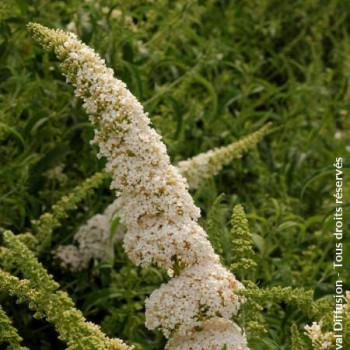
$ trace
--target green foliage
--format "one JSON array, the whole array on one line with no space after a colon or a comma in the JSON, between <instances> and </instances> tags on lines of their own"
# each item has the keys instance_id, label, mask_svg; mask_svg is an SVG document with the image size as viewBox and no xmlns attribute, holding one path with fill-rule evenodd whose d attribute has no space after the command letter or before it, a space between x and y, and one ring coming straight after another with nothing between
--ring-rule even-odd
<instances>
[{"instance_id":1,"label":"green foliage","mask_svg":"<svg viewBox=\"0 0 350 350\"><path fill-rule=\"evenodd\" d=\"M295 324L302 339L303 326L330 314L335 277L333 266L333 175L331 168L336 156L347 158L348 151L350 98L349 85L350 23L347 1L233 1L144 0L58 1L31 0L27 1L1 1L0 13L0 226L24 235L16 235L32 248L37 245L31 223L89 177L103 169L103 161L96 159L96 149L88 145L93 134L80 103L72 97L71 88L66 85L53 58L35 45L26 31L26 23L33 21L59 28L73 28L84 41L95 48L145 106L153 124L162 135L174 164L214 148L229 145L272 121L273 129L252 151L226 166L214 179L209 179L192 194L203 212L203 227L213 203L220 193L226 193L215 218L223 252L222 259L228 267L241 261L231 259L230 213L235 205L242 202L247 213L257 267L252 280L265 292L256 305L252 327L263 326L267 332L250 340L253 350L290 349L292 339L298 343L290 328ZM131 266L121 248L117 247L114 264L92 264L88 270L74 275L63 274L50 254L58 245L70 242L77 228L94 214L101 212L114 198L104 182L93 194L88 192L72 216L60 219L60 229L49 238L54 219L45 216L39 225L40 237L45 237L40 259L63 289L67 290L87 318L103 326L109 335L134 340L140 348L152 350L163 348L164 340L159 334L148 332L143 325L143 302L148 293L165 281L164 275L153 270L145 274ZM14 303L12 298L1 296L1 304L30 349L64 349L64 344L53 341L57 335L45 322L37 323L25 307ZM280 298L264 303L263 297L277 292L276 286L300 288L314 292L315 315L308 316L297 301ZM345 168L344 195L344 218L349 217L349 191L348 168ZM349 289L350 257L344 256L344 288ZM242 311L243 324L250 322L248 309L254 300L247 296L246 310ZM1 246L1 267L5 264L9 251ZM344 237L344 252L350 249L349 236ZM344 220L344 232L349 230L348 220ZM120 18L113 13L114 9L122 12ZM14 266L10 260L7 265L13 271ZM311 349L308 341L302 349Z\"/></svg>"},{"instance_id":2,"label":"green foliage","mask_svg":"<svg viewBox=\"0 0 350 350\"><path fill-rule=\"evenodd\" d=\"M147 331L144 325L145 320L144 311L144 302L146 297L162 283L166 282L168 278L165 272L152 267L141 270L136 268L129 262L125 261L120 269L112 273L110 282L104 290L99 290L99 294L92 294L91 297L96 299L95 295L99 297L99 306L94 300L92 308L95 309L102 308L106 310L104 318L101 325L102 330L109 335L117 334L124 339L130 340L137 350L152 347L164 348L165 340L160 332L152 332Z\"/></svg>"},{"instance_id":3,"label":"green foliage","mask_svg":"<svg viewBox=\"0 0 350 350\"><path fill-rule=\"evenodd\" d=\"M209 237L210 241L213 246L216 253L222 256L223 254L222 226L220 220L220 214L219 216L221 202L224 197L224 194L222 194L216 198L208 214L206 231Z\"/></svg>"}]
</instances>

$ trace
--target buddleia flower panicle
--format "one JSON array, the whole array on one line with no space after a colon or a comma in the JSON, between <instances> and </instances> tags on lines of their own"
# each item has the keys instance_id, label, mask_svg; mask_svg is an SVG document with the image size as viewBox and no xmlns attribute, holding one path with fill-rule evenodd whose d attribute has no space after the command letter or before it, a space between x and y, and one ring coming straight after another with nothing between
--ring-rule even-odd
<instances>
[{"instance_id":1,"label":"buddleia flower panicle","mask_svg":"<svg viewBox=\"0 0 350 350\"><path fill-rule=\"evenodd\" d=\"M218 319L213 319L203 323L201 329L195 332L192 332L186 336L180 335L179 333L175 333L171 340L167 343L166 350L219 350L223 349L222 344L225 344L224 350L248 350L246 339L244 334L240 327L233 322L228 320Z\"/></svg>"},{"instance_id":2,"label":"buddleia flower panicle","mask_svg":"<svg viewBox=\"0 0 350 350\"><path fill-rule=\"evenodd\" d=\"M257 267L257 264L255 260L255 255L253 249L253 244L252 235L249 230L248 223L243 206L239 204L234 207L231 222L232 228L231 233L232 255L232 263L231 268L235 273L239 273L241 278L245 275L254 273Z\"/></svg>"},{"instance_id":3,"label":"buddleia flower panicle","mask_svg":"<svg viewBox=\"0 0 350 350\"><path fill-rule=\"evenodd\" d=\"M36 242L35 250L39 253L50 247L53 230L60 226L60 221L68 216L68 212L76 208L79 202L83 200L93 189L99 186L108 175L107 173L102 172L98 172L85 180L77 186L68 194L62 197L57 203L52 206L51 212L42 214L38 220L33 220L32 224L33 224L34 237Z\"/></svg>"},{"instance_id":4,"label":"buddleia flower panicle","mask_svg":"<svg viewBox=\"0 0 350 350\"><path fill-rule=\"evenodd\" d=\"M28 348L24 347L21 346L22 339L19 335L16 328L14 328L10 319L5 312L1 306L0 307L0 345L7 343L8 345L7 349L20 350L28 350Z\"/></svg>"},{"instance_id":5,"label":"buddleia flower panicle","mask_svg":"<svg viewBox=\"0 0 350 350\"><path fill-rule=\"evenodd\" d=\"M14 259L19 271L26 279L20 279L0 269L0 291L8 294L17 297L18 301L27 303L30 309L35 312L34 317L39 318L45 318L54 325L59 335L60 339L67 343L68 349L91 350L131 350L132 348L124 344L121 340L108 338L102 332L98 326L86 321L82 313L74 307L74 303L65 292L57 291L58 285L37 260L32 252L9 231L4 232L4 241L7 246L13 253Z\"/></svg>"},{"instance_id":6,"label":"buddleia flower panicle","mask_svg":"<svg viewBox=\"0 0 350 350\"><path fill-rule=\"evenodd\" d=\"M59 284L54 281L52 276L48 274L46 270L41 263L40 264L31 251L10 231L5 231L3 234L4 238L4 242L9 250L13 255L12 257L15 263L22 273L25 278L29 279L29 287L35 287L39 286L49 292L53 292L59 288Z\"/></svg>"},{"instance_id":7,"label":"buddleia flower panicle","mask_svg":"<svg viewBox=\"0 0 350 350\"><path fill-rule=\"evenodd\" d=\"M50 212L46 212L39 217L39 219L32 221L33 228L32 232L27 232L16 235L17 238L34 252L39 254L46 250L51 244L52 234L54 229L60 226L61 220L67 217L69 211L76 209L77 205L81 201L95 188L99 186L108 175L106 172L99 172L86 179L80 184L73 189L70 193L60 198L58 202L53 205ZM12 251L5 247L0 247L0 266L7 270L11 270L13 263ZM62 258L69 256L69 264L79 266L81 261L83 263L81 255L75 259L72 249L67 248L64 252L60 251ZM75 251L75 253L80 254L80 253Z\"/></svg>"},{"instance_id":8,"label":"buddleia flower panicle","mask_svg":"<svg viewBox=\"0 0 350 350\"><path fill-rule=\"evenodd\" d=\"M311 341L314 350L332 350L336 348L336 336L333 330L334 305L335 304L331 303L331 308L325 312L324 308L321 301L321 305L322 314L319 311L314 313L322 316L319 322L314 321L311 325L307 325L304 327L305 333ZM350 335L350 291L346 291L342 307L342 321L343 347L345 348L350 345L349 343Z\"/></svg>"},{"instance_id":9,"label":"buddleia flower panicle","mask_svg":"<svg viewBox=\"0 0 350 350\"><path fill-rule=\"evenodd\" d=\"M308 336L312 343L313 349L318 350L331 350L334 348L335 342L335 334L332 332L323 332L322 329L322 324L316 323L318 322L313 322L311 326L307 325L306 327L305 325L305 334Z\"/></svg>"},{"instance_id":10,"label":"buddleia flower panicle","mask_svg":"<svg viewBox=\"0 0 350 350\"><path fill-rule=\"evenodd\" d=\"M91 49L81 42L72 34L67 34L60 30L51 30L38 24L29 24L29 28L35 38L46 48L54 50L59 59L63 60L61 67L68 81L74 85L76 95L84 100L84 106L90 115L90 119L98 128L93 142L100 146L100 156L107 157L107 170L113 174L112 188L120 193L117 206L123 222L127 228L124 246L131 259L138 265L145 266L154 263L167 268L171 268L175 257L188 265L207 260L208 256L215 262L217 259L203 229L196 223L200 213L188 192L186 181L171 164L164 145L155 130L150 128L150 120L140 104L121 81L114 78L112 70L107 68L104 61Z\"/></svg>"},{"instance_id":11,"label":"buddleia flower panicle","mask_svg":"<svg viewBox=\"0 0 350 350\"><path fill-rule=\"evenodd\" d=\"M184 336L189 332L196 328L201 326L202 320L223 318L229 320L238 312L241 299L235 294L235 290L243 288L243 285L235 279L233 275L220 264L209 261L198 265L194 265L183 270L181 274L171 279L167 284L163 284L160 288L154 291L146 301L146 326L150 329L161 328L167 338L175 329L179 335ZM169 309L173 311L169 315Z\"/></svg>"},{"instance_id":12,"label":"buddleia flower panicle","mask_svg":"<svg viewBox=\"0 0 350 350\"><path fill-rule=\"evenodd\" d=\"M300 336L298 329L298 327L293 323L291 327L291 350L303 350L305 349L305 345Z\"/></svg>"},{"instance_id":13,"label":"buddleia flower panicle","mask_svg":"<svg viewBox=\"0 0 350 350\"><path fill-rule=\"evenodd\" d=\"M103 214L97 214L90 218L84 225L80 226L74 237L74 242L76 242L77 246L73 245L59 246L55 253L55 256L64 270L68 270L74 272L80 271L87 268L92 259L96 259L102 261L112 261L114 254L114 243L123 239L125 228L121 225L117 225L117 228L113 232L113 222L115 217L116 207L115 209L116 203L114 202L106 208Z\"/></svg>"},{"instance_id":14,"label":"buddleia flower panicle","mask_svg":"<svg viewBox=\"0 0 350 350\"><path fill-rule=\"evenodd\" d=\"M60 246L55 255L63 269L74 272L86 269L92 259L96 259L104 261L109 260L112 254L109 249L113 247L113 242L122 241L126 231L124 225L118 225L114 232L111 225L118 215L117 205L118 201L116 200L107 207L103 213L94 215L84 224L79 229L74 238L77 245ZM232 159L237 158L245 151L254 147L259 140L270 130L270 124L267 124L257 131L230 145L225 147L207 152L185 161L180 162L177 167L180 173L185 177L188 182L190 189L197 187L207 179L215 174L206 173L203 169L203 164L197 160L206 159L207 164L211 163L216 164L215 169L219 170ZM226 157L221 156L226 153ZM108 254L102 253L108 251Z\"/></svg>"},{"instance_id":15,"label":"buddleia flower panicle","mask_svg":"<svg viewBox=\"0 0 350 350\"><path fill-rule=\"evenodd\" d=\"M84 105L90 116L90 120L97 128L93 142L99 145L99 156L107 159L106 170L111 173L113 178L111 186L119 196L117 200L117 206L121 219L127 230L124 240L124 247L129 257L134 263L143 267L153 264L175 271L177 277L171 280L172 286L169 291L169 296L175 306L188 299L185 295L171 295L171 290L182 291L181 282L193 288L199 294L188 300L195 301L195 310L189 302L171 313L166 309L163 317L158 314L159 326L168 337L174 325L183 331L192 331L197 324L192 321L203 317L200 324L215 314L219 317L228 320L238 311L240 297L233 297L234 289L241 286L234 276L221 266L205 232L198 223L200 213L188 191L187 182L171 163L165 147L156 131L150 127L150 120L140 104L127 88L125 84L113 76L113 70L106 67L104 61L90 48L77 39L74 34L67 34L60 30L51 30L38 24L30 23L28 27L36 40L46 48L54 50L59 59L63 60L61 67L68 81L74 85L76 95L84 100ZM146 323L151 327L156 326L151 319L158 310L153 305L162 305L163 290L167 294L166 287L162 287L159 293L154 292L146 304ZM201 271L204 265L209 284ZM184 293L188 293L188 288L184 288ZM197 269L199 275L192 271Z\"/></svg>"},{"instance_id":16,"label":"buddleia flower panicle","mask_svg":"<svg viewBox=\"0 0 350 350\"><path fill-rule=\"evenodd\" d=\"M104 335L98 326L86 321L81 312L74 308L74 304L66 293L59 291L54 293L50 293L39 288L31 288L29 280L25 279L21 280L0 269L0 291L16 297L20 303L27 303L30 309L35 312L33 317L45 319L54 325L59 335L59 338L68 345L68 349L91 350L131 350L132 348L126 345L120 339L110 339Z\"/></svg>"},{"instance_id":17,"label":"buddleia flower panicle","mask_svg":"<svg viewBox=\"0 0 350 350\"><path fill-rule=\"evenodd\" d=\"M216 148L205 153L202 153L187 160L181 161L178 164L179 171L187 180L190 187L194 189L198 188L203 181L217 175L224 166L230 163L233 159L241 157L247 150L254 148L259 141L270 131L271 123L268 123L257 131L243 138L242 139L227 146Z\"/></svg>"}]
</instances>

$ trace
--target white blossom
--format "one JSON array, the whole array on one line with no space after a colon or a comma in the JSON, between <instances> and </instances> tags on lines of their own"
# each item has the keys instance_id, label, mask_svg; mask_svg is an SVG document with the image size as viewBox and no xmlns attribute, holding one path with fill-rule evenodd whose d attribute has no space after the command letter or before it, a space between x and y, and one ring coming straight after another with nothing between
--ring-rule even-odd
<instances>
[{"instance_id":1,"label":"white blossom","mask_svg":"<svg viewBox=\"0 0 350 350\"><path fill-rule=\"evenodd\" d=\"M122 222L127 228L124 248L134 263L143 266L154 263L171 269L175 258L188 266L206 260L210 255L213 260L217 259L204 231L197 223L200 213L187 190L189 186L175 167L170 164L170 160L160 136L149 126L150 120L141 105L121 81L114 78L112 70L106 67L104 61L91 49L76 39L74 34L68 35L61 31L56 31L55 43L45 41L44 45L53 46L57 55L63 60L62 67L68 81L74 85L76 95L84 99L84 106L90 114L90 120L101 128L96 131L94 142L100 146L100 156L107 157L107 170L113 173L112 188L121 193L116 203ZM48 32L38 31L37 35L43 39Z\"/></svg>"},{"instance_id":2,"label":"white blossom","mask_svg":"<svg viewBox=\"0 0 350 350\"><path fill-rule=\"evenodd\" d=\"M113 221L115 217L116 211L115 203L114 202L106 208L105 213L95 215L88 220L86 224L82 225L74 236L74 240L76 246L71 245L61 246L56 251L55 255L63 269L75 272L80 271L87 268L91 260L106 261L112 261L114 256L114 244L116 240L121 240L124 236L124 232L125 228L118 224L116 228L113 228Z\"/></svg>"},{"instance_id":3,"label":"white blossom","mask_svg":"<svg viewBox=\"0 0 350 350\"><path fill-rule=\"evenodd\" d=\"M311 341L314 350L333 350L336 344L336 340L335 333L331 331L326 332L322 330L322 320L319 322L314 322L310 325L307 325L303 328L305 329L305 333ZM345 302L342 306L343 313L344 317L344 323L350 322L350 291L345 291Z\"/></svg>"},{"instance_id":4,"label":"white blossom","mask_svg":"<svg viewBox=\"0 0 350 350\"><path fill-rule=\"evenodd\" d=\"M234 158L238 157L246 150L253 147L266 133L270 129L268 124L262 128L255 132L230 145L204 153L185 161L180 162L177 167L180 173L188 180L190 188L196 187L210 176L215 175L209 171L209 164L215 164L210 169L219 171L223 166ZM111 232L111 223L107 225L103 219L94 220L94 225L101 223L99 230L95 229L93 233L94 237L93 243L94 247L91 247L91 251L95 248L99 250L106 246L105 237L109 234L113 236L113 241L119 241L123 240L126 230L123 225L118 225L118 232ZM99 218L102 214L108 220L112 222L118 214L117 209L118 204L116 199L115 202L108 206L104 213L95 215ZM128 245L138 245L138 237L132 237L127 237ZM139 250L133 248L133 254L142 254L143 242L139 246ZM100 232L101 248L96 245L98 245L96 233ZM86 224L85 234L89 236L88 227L90 226ZM155 235L150 243L152 246L157 238ZM89 250L87 245L90 240L88 238L85 243L86 250ZM112 215L108 214L111 208L114 210ZM90 259L92 259L94 254L90 253ZM187 232L183 232L184 239ZM132 259L137 260L137 255Z\"/></svg>"},{"instance_id":5,"label":"white blossom","mask_svg":"<svg viewBox=\"0 0 350 350\"><path fill-rule=\"evenodd\" d=\"M158 289L154 291L146 301L146 326L150 329L161 328L164 334L168 337L174 329L178 334L182 336L197 327L202 325L202 320L213 318L223 318L228 320L237 313L240 305L241 298L236 295L234 291L243 287L241 283L235 279L235 277L220 264L208 261L200 265L196 265L186 268L180 275L173 278L166 284L164 284Z\"/></svg>"},{"instance_id":6,"label":"white blossom","mask_svg":"<svg viewBox=\"0 0 350 350\"><path fill-rule=\"evenodd\" d=\"M329 350L333 349L335 342L335 336L333 332L323 332L321 327L323 325L316 322L313 322L311 326L306 325L304 328L306 332L305 333L310 339L312 342L313 348L316 350Z\"/></svg>"},{"instance_id":7,"label":"white blossom","mask_svg":"<svg viewBox=\"0 0 350 350\"><path fill-rule=\"evenodd\" d=\"M88 261L87 263L83 255L76 246L72 245L68 245L64 246L59 246L55 253L55 257L59 260L60 265L64 270L78 271L87 267Z\"/></svg>"},{"instance_id":8,"label":"white blossom","mask_svg":"<svg viewBox=\"0 0 350 350\"><path fill-rule=\"evenodd\" d=\"M175 333L169 340L166 346L166 350L221 350L225 345L227 350L248 350L246 338L243 332L234 322L215 318L203 323L201 329L198 331L194 331L190 332L185 336Z\"/></svg>"},{"instance_id":9,"label":"white blossom","mask_svg":"<svg viewBox=\"0 0 350 350\"><path fill-rule=\"evenodd\" d=\"M107 170L112 173L113 179L111 186L119 196L115 203L123 223L127 229L124 244L125 249L131 259L137 264L143 266L153 263L174 271L177 275L168 284L153 292L146 303L146 323L149 328L161 328L167 337L174 329L183 335L204 323L207 319L220 318L228 320L237 313L241 298L233 294L235 290L243 287L230 272L220 265L219 258L215 253L204 231L197 222L200 213L188 191L188 184L175 167L170 164L170 160L160 136L150 126L150 120L141 105L121 81L114 78L112 69L106 67L104 61L90 48L78 40L74 34L67 34L59 30L54 31L37 24L29 24L29 28L37 40L47 49L54 49L57 55L63 62L61 66L67 80L74 85L76 95L84 100L84 106L90 115L90 121L98 127L93 142L100 146L99 156L107 158Z\"/></svg>"}]
</instances>

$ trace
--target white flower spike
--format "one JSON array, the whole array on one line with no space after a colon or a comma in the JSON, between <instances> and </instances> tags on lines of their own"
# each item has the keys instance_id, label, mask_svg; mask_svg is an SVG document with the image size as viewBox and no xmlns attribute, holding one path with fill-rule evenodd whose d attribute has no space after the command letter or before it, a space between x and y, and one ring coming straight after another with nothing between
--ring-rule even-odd
<instances>
[{"instance_id":1,"label":"white flower spike","mask_svg":"<svg viewBox=\"0 0 350 350\"><path fill-rule=\"evenodd\" d=\"M111 186L120 195L115 205L127 230L124 246L130 258L137 264L143 266L154 264L176 271L177 276L171 280L167 286L163 286L152 294L146 305L146 322L149 327L160 327L166 336L179 329L180 335L195 331L194 327L199 326L214 317L229 321L239 308L239 298L234 294L234 290L243 287L228 270L222 267L204 231L197 222L200 213L189 193L187 182L171 163L165 147L156 131L150 127L150 120L140 104L127 88L125 84L113 76L113 70L106 67L104 61L90 48L77 39L74 34L67 34L60 30L53 30L32 22L28 27L36 40L48 49L53 49L62 62L61 67L68 81L74 85L76 95L84 100L84 106L89 113L91 122L98 128L93 142L98 144L100 149L99 155L107 159L106 169L112 173L113 179ZM169 314L169 308L164 308L168 297L173 306L180 306ZM158 311L157 305L164 310Z\"/></svg>"}]
</instances>

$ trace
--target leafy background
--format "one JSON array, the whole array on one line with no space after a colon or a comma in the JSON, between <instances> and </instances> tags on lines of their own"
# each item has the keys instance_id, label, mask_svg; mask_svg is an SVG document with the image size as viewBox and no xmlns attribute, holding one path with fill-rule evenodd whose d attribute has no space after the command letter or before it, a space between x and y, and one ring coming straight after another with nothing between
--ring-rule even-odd
<instances>
[{"instance_id":1,"label":"leafy background","mask_svg":"<svg viewBox=\"0 0 350 350\"><path fill-rule=\"evenodd\" d=\"M144 105L155 127L162 135L174 163L215 147L228 144L272 121L273 130L256 149L224 169L219 175L202 185L193 195L203 214L202 225L206 226L214 201L221 193L225 193L216 207L216 227L225 237L233 205L242 202L247 212L258 263L257 284L262 287L275 285L310 288L318 298L333 294L334 284L333 256L334 162L337 155L345 158L344 217L349 215L347 200L349 193L347 158L350 151L349 132L350 91L348 86L350 70L350 34L349 1L333 0L328 1L312 0L282 2L275 0L205 0L53 1L37 0L0 2L0 226L18 233L29 231L31 221L50 208L58 199L95 172L103 169L104 162L96 158L97 149L89 145L93 132L79 100L73 97L72 88L66 84L53 55L45 53L32 41L25 28L26 22L33 21L52 27L74 30L89 45L95 48ZM70 243L78 227L94 214L102 211L113 198L107 179L103 186L87 197L70 218L55 232L51 247L41 257L42 262L74 299L88 319L100 324L109 335L124 338L145 349L161 349L165 342L160 333L147 331L144 327L144 297L166 279L164 272L151 268L141 271L128 261L120 245L116 247L116 255L114 264L92 264L88 270L77 274L62 273L51 253L61 244ZM253 349L290 349L290 325L295 322L302 334L304 324L312 322L300 311L283 303L262 310L270 329ZM3 296L1 301L30 349L63 349L52 326L34 319L26 307L16 305L13 299ZM349 289L350 254L344 254L344 286ZM344 250L350 252L350 241L346 236Z\"/></svg>"}]
</instances>

